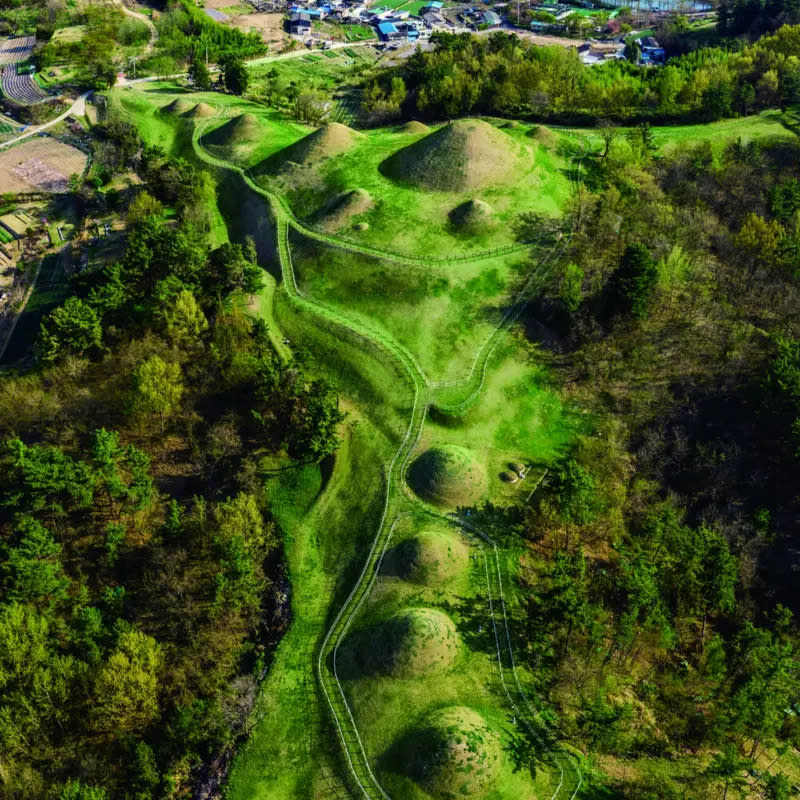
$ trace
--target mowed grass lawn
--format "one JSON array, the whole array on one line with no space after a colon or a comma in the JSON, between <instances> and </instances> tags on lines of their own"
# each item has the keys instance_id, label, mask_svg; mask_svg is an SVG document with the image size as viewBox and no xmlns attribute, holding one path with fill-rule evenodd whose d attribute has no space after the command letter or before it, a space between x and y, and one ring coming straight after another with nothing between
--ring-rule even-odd
<instances>
[{"instance_id":1,"label":"mowed grass lawn","mask_svg":"<svg viewBox=\"0 0 800 800\"><path fill-rule=\"evenodd\" d=\"M499 322L503 312L510 279L526 268L526 253L519 253L482 261L442 267L411 267L366 256L322 244L293 232L291 239L293 262L301 292L389 334L412 354L431 380L458 380L467 376L479 348Z\"/></svg>"},{"instance_id":2,"label":"mowed grass lawn","mask_svg":"<svg viewBox=\"0 0 800 800\"><path fill-rule=\"evenodd\" d=\"M509 755L516 731L499 678L483 551L478 541L455 526L420 516L398 516L384 561L386 567L378 577L349 637L343 641L337 662L345 676L343 684L371 763L390 796L407 800L429 800L429 796L410 775L413 765L395 751L403 740L411 744L410 752L424 760L424 741L419 735L429 714L445 707L465 707L481 714L493 735L506 746L491 785L491 798L507 800L531 800L552 795L558 779L547 765L542 766L533 782L527 770L516 770ZM421 535L440 537L462 556L441 569L433 580L403 574L404 563L393 563L408 552L403 546ZM425 616L432 621L425 635L387 641L381 627L408 614ZM388 654L412 666L409 672L398 674L370 670L370 659L380 660ZM366 670L349 667L348 657L355 651L366 663ZM470 769L463 769L459 779L471 785ZM456 630L454 638L448 620Z\"/></svg>"},{"instance_id":3,"label":"mowed grass lawn","mask_svg":"<svg viewBox=\"0 0 800 800\"><path fill-rule=\"evenodd\" d=\"M797 110L784 112L776 110L768 110L756 115L727 119L716 122L692 125L652 126L652 131L655 144L664 152L709 141L716 154L728 144L740 138L743 143L763 138L793 138L796 134L791 130L800 124L795 115ZM590 141L594 149L602 148L603 143L599 133L594 129L570 129L570 132L583 135ZM620 128L620 133L626 134L631 128Z\"/></svg>"}]
</instances>

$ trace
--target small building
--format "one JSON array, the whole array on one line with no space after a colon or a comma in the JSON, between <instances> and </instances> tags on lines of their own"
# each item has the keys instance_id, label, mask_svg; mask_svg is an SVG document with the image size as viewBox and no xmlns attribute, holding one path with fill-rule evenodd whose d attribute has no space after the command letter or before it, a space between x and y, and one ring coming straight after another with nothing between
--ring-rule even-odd
<instances>
[{"instance_id":1,"label":"small building","mask_svg":"<svg viewBox=\"0 0 800 800\"><path fill-rule=\"evenodd\" d=\"M653 36L647 36L638 40L641 49L640 60L641 63L663 63L666 59L666 51L658 42Z\"/></svg>"},{"instance_id":2,"label":"small building","mask_svg":"<svg viewBox=\"0 0 800 800\"><path fill-rule=\"evenodd\" d=\"M420 9L420 14L424 16L427 12L435 13L439 13L443 7L443 3L436 0L432 0Z\"/></svg>"},{"instance_id":3,"label":"small building","mask_svg":"<svg viewBox=\"0 0 800 800\"><path fill-rule=\"evenodd\" d=\"M446 23L444 19L440 14L433 12L427 12L422 14L422 18L426 27L432 29L440 27L444 27Z\"/></svg>"},{"instance_id":4,"label":"small building","mask_svg":"<svg viewBox=\"0 0 800 800\"><path fill-rule=\"evenodd\" d=\"M580 44L577 49L579 54L580 60L587 65L593 65L616 59L624 59L624 51L625 47L623 43L615 42L592 41Z\"/></svg>"},{"instance_id":5,"label":"small building","mask_svg":"<svg viewBox=\"0 0 800 800\"><path fill-rule=\"evenodd\" d=\"M500 25L501 21L500 16L496 12L491 10L482 11L481 15L482 23L491 27L495 27Z\"/></svg>"},{"instance_id":6,"label":"small building","mask_svg":"<svg viewBox=\"0 0 800 800\"><path fill-rule=\"evenodd\" d=\"M381 22L377 27L380 38L384 41L394 41L403 38L403 35L392 22Z\"/></svg>"},{"instance_id":7,"label":"small building","mask_svg":"<svg viewBox=\"0 0 800 800\"><path fill-rule=\"evenodd\" d=\"M296 12L291 15L289 21L289 31L291 35L302 36L309 34L311 30L311 17L307 12L303 11L304 12Z\"/></svg>"}]
</instances>

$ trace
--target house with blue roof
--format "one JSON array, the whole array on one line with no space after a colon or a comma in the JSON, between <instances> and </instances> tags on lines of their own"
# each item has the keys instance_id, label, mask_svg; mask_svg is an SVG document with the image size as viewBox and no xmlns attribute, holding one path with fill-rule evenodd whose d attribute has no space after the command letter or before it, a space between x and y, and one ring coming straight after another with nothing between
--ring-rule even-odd
<instances>
[{"instance_id":1,"label":"house with blue roof","mask_svg":"<svg viewBox=\"0 0 800 800\"><path fill-rule=\"evenodd\" d=\"M377 27L380 38L384 41L391 41L403 38L403 35L392 22L382 22L377 25Z\"/></svg>"}]
</instances>

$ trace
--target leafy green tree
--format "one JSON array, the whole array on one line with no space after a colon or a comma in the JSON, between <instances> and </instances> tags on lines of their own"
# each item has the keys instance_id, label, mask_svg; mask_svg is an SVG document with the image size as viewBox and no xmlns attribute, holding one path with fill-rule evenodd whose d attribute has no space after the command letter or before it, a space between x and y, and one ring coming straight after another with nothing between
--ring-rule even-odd
<instances>
[{"instance_id":1,"label":"leafy green tree","mask_svg":"<svg viewBox=\"0 0 800 800\"><path fill-rule=\"evenodd\" d=\"M594 519L598 510L598 500L596 483L593 475L573 458L567 457L556 463L551 469L546 479L546 492L561 518L568 523L583 525Z\"/></svg>"},{"instance_id":2,"label":"leafy green tree","mask_svg":"<svg viewBox=\"0 0 800 800\"><path fill-rule=\"evenodd\" d=\"M561 278L559 290L559 298L567 311L573 313L577 311L583 301L583 292L584 272L582 268L574 263L569 263L565 268Z\"/></svg>"},{"instance_id":3,"label":"leafy green tree","mask_svg":"<svg viewBox=\"0 0 800 800\"><path fill-rule=\"evenodd\" d=\"M731 788L741 796L742 792L747 788L748 784L744 771L751 766L752 762L740 756L735 746L728 744L722 752L715 755L706 769L705 774L714 781L722 784L721 800L727 800L728 793Z\"/></svg>"},{"instance_id":4,"label":"leafy green tree","mask_svg":"<svg viewBox=\"0 0 800 800\"><path fill-rule=\"evenodd\" d=\"M776 259L780 243L784 233L781 224L775 220L767 220L756 214L750 213L735 238L735 245L740 254L753 265L771 265Z\"/></svg>"},{"instance_id":5,"label":"leafy green tree","mask_svg":"<svg viewBox=\"0 0 800 800\"><path fill-rule=\"evenodd\" d=\"M193 293L187 289L183 289L176 298L173 307L165 311L165 318L167 333L173 341L186 345L197 341L208 330L208 321Z\"/></svg>"},{"instance_id":6,"label":"leafy green tree","mask_svg":"<svg viewBox=\"0 0 800 800\"><path fill-rule=\"evenodd\" d=\"M250 295L256 294L262 290L264 285L263 270L249 259L244 247L239 244L225 243L210 253L204 285L208 293L220 300L231 292L238 290Z\"/></svg>"},{"instance_id":7,"label":"leafy green tree","mask_svg":"<svg viewBox=\"0 0 800 800\"><path fill-rule=\"evenodd\" d=\"M189 68L188 76L198 91L207 91L211 89L212 83L208 68L202 58L197 55L195 55Z\"/></svg>"},{"instance_id":8,"label":"leafy green tree","mask_svg":"<svg viewBox=\"0 0 800 800\"><path fill-rule=\"evenodd\" d=\"M774 736L782 724L793 688L792 674L794 654L793 645L774 632L746 623L734 640L732 653L734 685L730 705L730 714L733 730L752 740L749 758L755 758L762 741Z\"/></svg>"},{"instance_id":9,"label":"leafy green tree","mask_svg":"<svg viewBox=\"0 0 800 800\"><path fill-rule=\"evenodd\" d=\"M163 213L163 205L146 190L138 192L128 207L127 216L127 222L130 227L134 227L148 217L160 217Z\"/></svg>"},{"instance_id":10,"label":"leafy green tree","mask_svg":"<svg viewBox=\"0 0 800 800\"><path fill-rule=\"evenodd\" d=\"M136 369L134 375L135 380L134 407L139 413L155 415L159 417L162 432L169 417L177 411L184 391L184 387L180 365L176 363L164 361L160 356L154 355L149 358Z\"/></svg>"},{"instance_id":11,"label":"leafy green tree","mask_svg":"<svg viewBox=\"0 0 800 800\"><path fill-rule=\"evenodd\" d=\"M271 525L267 525L254 495L247 493L240 493L233 498L221 503L215 508L214 517L217 529L217 536L224 540L230 539L240 534L248 550L254 555L263 558L269 548L275 544L274 533Z\"/></svg>"},{"instance_id":12,"label":"leafy green tree","mask_svg":"<svg viewBox=\"0 0 800 800\"><path fill-rule=\"evenodd\" d=\"M110 523L106 530L105 543L104 543L107 559L110 566L114 566L118 560L120 547L124 542L126 534L125 526L119 523Z\"/></svg>"},{"instance_id":13,"label":"leafy green tree","mask_svg":"<svg viewBox=\"0 0 800 800\"><path fill-rule=\"evenodd\" d=\"M790 800L792 789L792 783L784 773L768 774L765 780L765 790L768 800Z\"/></svg>"},{"instance_id":14,"label":"leafy green tree","mask_svg":"<svg viewBox=\"0 0 800 800\"><path fill-rule=\"evenodd\" d=\"M69 780L64 786L59 795L58 800L110 800L106 790L99 787L89 785L83 783L79 780Z\"/></svg>"},{"instance_id":15,"label":"leafy green tree","mask_svg":"<svg viewBox=\"0 0 800 800\"><path fill-rule=\"evenodd\" d=\"M65 599L69 581L64 573L60 558L62 548L53 538L49 531L35 519L26 515L21 515L16 519L14 536L11 543L0 550L4 558L0 568L4 596L6 600L33 604L39 609Z\"/></svg>"},{"instance_id":16,"label":"leafy green tree","mask_svg":"<svg viewBox=\"0 0 800 800\"><path fill-rule=\"evenodd\" d=\"M93 499L93 476L90 467L85 463L74 460L57 447L28 446L18 439L5 441L0 452L0 505L8 509L23 512L46 510L52 514L63 514L66 507L81 509L89 507Z\"/></svg>"},{"instance_id":17,"label":"leafy green tree","mask_svg":"<svg viewBox=\"0 0 800 800\"><path fill-rule=\"evenodd\" d=\"M323 379L317 379L297 394L289 421L288 442L288 452L294 458L318 461L333 453L339 445L338 428L347 415L339 410L338 396L331 386Z\"/></svg>"},{"instance_id":18,"label":"leafy green tree","mask_svg":"<svg viewBox=\"0 0 800 800\"><path fill-rule=\"evenodd\" d=\"M158 689L158 677L162 662L161 648L153 638L139 631L129 630L120 634L115 649L101 666L96 675L92 692L93 704L91 713L93 726L97 731L109 733L116 730L129 731L141 729L156 719L159 712Z\"/></svg>"},{"instance_id":19,"label":"leafy green tree","mask_svg":"<svg viewBox=\"0 0 800 800\"><path fill-rule=\"evenodd\" d=\"M226 90L235 95L243 95L247 90L249 83L249 76L243 60L239 57L233 54L227 54L219 61L222 72L222 79Z\"/></svg>"},{"instance_id":20,"label":"leafy green tree","mask_svg":"<svg viewBox=\"0 0 800 800\"><path fill-rule=\"evenodd\" d=\"M83 673L82 666L71 657L58 653L58 642L55 627L44 614L37 613L32 607L13 603L0 604L0 750L4 755L4 763L21 755L51 758L54 754L50 738L52 728L65 727L74 699L73 694Z\"/></svg>"},{"instance_id":21,"label":"leafy green tree","mask_svg":"<svg viewBox=\"0 0 800 800\"><path fill-rule=\"evenodd\" d=\"M658 269L656 263L645 246L634 242L626 248L618 268L612 277L610 285L613 304L619 310L641 319L647 316L650 302L658 281Z\"/></svg>"},{"instance_id":22,"label":"leafy green tree","mask_svg":"<svg viewBox=\"0 0 800 800\"><path fill-rule=\"evenodd\" d=\"M69 354L78 354L91 353L99 349L102 341L102 328L97 312L89 305L75 296L67 299L64 304L48 314L42 319L37 346L37 355L44 362L51 363Z\"/></svg>"}]
</instances>

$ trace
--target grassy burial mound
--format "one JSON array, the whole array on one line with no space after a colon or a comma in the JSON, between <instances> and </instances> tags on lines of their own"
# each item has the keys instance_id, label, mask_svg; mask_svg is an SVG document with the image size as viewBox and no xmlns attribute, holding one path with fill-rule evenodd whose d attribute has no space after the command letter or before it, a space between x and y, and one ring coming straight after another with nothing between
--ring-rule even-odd
<instances>
[{"instance_id":1,"label":"grassy burial mound","mask_svg":"<svg viewBox=\"0 0 800 800\"><path fill-rule=\"evenodd\" d=\"M315 216L313 222L315 226L327 232L337 231L351 223L355 217L367 212L374 207L374 202L370 193L362 189L357 189L337 195Z\"/></svg>"},{"instance_id":2,"label":"grassy burial mound","mask_svg":"<svg viewBox=\"0 0 800 800\"><path fill-rule=\"evenodd\" d=\"M413 583L432 585L438 585L463 572L467 567L469 559L469 547L458 535L442 531L424 531L414 537L403 541L387 552L383 562L382 570L384 574L396 576Z\"/></svg>"},{"instance_id":3,"label":"grassy burial mound","mask_svg":"<svg viewBox=\"0 0 800 800\"><path fill-rule=\"evenodd\" d=\"M429 133L431 129L425 124L415 120L411 120L403 125L399 130L404 133L419 135L425 133Z\"/></svg>"},{"instance_id":4,"label":"grassy burial mound","mask_svg":"<svg viewBox=\"0 0 800 800\"><path fill-rule=\"evenodd\" d=\"M266 130L262 123L257 116L249 113L244 113L236 116L202 137L203 146L210 147L215 154L228 158L234 158L246 152L256 145L266 135Z\"/></svg>"},{"instance_id":5,"label":"grassy burial mound","mask_svg":"<svg viewBox=\"0 0 800 800\"><path fill-rule=\"evenodd\" d=\"M376 675L388 675L398 678L412 678L446 670L453 666L461 650L461 640L450 617L438 610L426 608L415 608L405 610L383 622L354 634L349 637L337 660L337 667L341 677L352 678Z\"/></svg>"},{"instance_id":6,"label":"grassy burial mound","mask_svg":"<svg viewBox=\"0 0 800 800\"><path fill-rule=\"evenodd\" d=\"M411 184L426 190L462 193L505 183L513 179L525 167L519 145L508 135L485 121L474 119L465 119L453 122L393 154L379 166L383 174L396 181Z\"/></svg>"},{"instance_id":7,"label":"grassy burial mound","mask_svg":"<svg viewBox=\"0 0 800 800\"><path fill-rule=\"evenodd\" d=\"M450 223L453 229L460 233L472 234L485 232L493 227L495 221L493 208L487 203L479 199L471 199L451 210L448 215Z\"/></svg>"},{"instance_id":8,"label":"grassy burial mound","mask_svg":"<svg viewBox=\"0 0 800 800\"><path fill-rule=\"evenodd\" d=\"M297 165L309 167L314 166L327 159L341 154L351 149L363 138L362 134L340 123L333 122L324 125L288 147L271 156L262 163L260 171L269 172L279 172Z\"/></svg>"},{"instance_id":9,"label":"grassy burial mound","mask_svg":"<svg viewBox=\"0 0 800 800\"><path fill-rule=\"evenodd\" d=\"M206 103L200 102L184 114L185 117L192 119L208 118L213 116L217 113L214 107Z\"/></svg>"},{"instance_id":10,"label":"grassy burial mound","mask_svg":"<svg viewBox=\"0 0 800 800\"><path fill-rule=\"evenodd\" d=\"M408 471L407 480L412 489L422 498L437 505L448 507L468 506L476 503L487 490L488 482L485 468L475 460L469 451L456 445L443 445L427 450L414 461Z\"/></svg>"},{"instance_id":11,"label":"grassy burial mound","mask_svg":"<svg viewBox=\"0 0 800 800\"><path fill-rule=\"evenodd\" d=\"M555 146L558 140L558 135L551 129L543 125L536 125L528 131L527 135L545 147L551 147Z\"/></svg>"},{"instance_id":12,"label":"grassy burial mound","mask_svg":"<svg viewBox=\"0 0 800 800\"><path fill-rule=\"evenodd\" d=\"M161 108L160 111L163 113L178 116L184 116L194 108L194 104L186 100L180 99L175 99Z\"/></svg>"},{"instance_id":13,"label":"grassy burial mound","mask_svg":"<svg viewBox=\"0 0 800 800\"><path fill-rule=\"evenodd\" d=\"M387 755L388 765L406 774L433 797L447 800L458 798L481 798L493 788L502 764L502 752L499 738L479 713L467 707L453 706L437 710L424 718L420 727L409 735Z\"/></svg>"}]
</instances>

